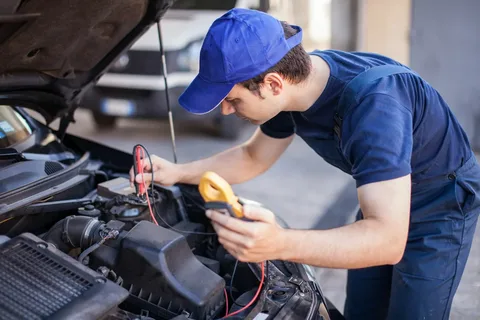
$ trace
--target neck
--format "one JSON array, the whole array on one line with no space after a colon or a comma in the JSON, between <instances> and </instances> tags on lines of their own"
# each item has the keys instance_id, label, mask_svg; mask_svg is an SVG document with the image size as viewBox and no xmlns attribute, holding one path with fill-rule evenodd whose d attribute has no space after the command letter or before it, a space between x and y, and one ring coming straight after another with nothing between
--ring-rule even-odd
<instances>
[{"instance_id":1,"label":"neck","mask_svg":"<svg viewBox=\"0 0 480 320\"><path fill-rule=\"evenodd\" d=\"M290 99L288 106L289 106L287 111L298 111L303 112L309 109L322 94L326 86L330 73L329 65L321 58L312 54L310 57L312 66L311 71L307 79L301 83L296 85L292 85L290 89L291 90Z\"/></svg>"}]
</instances>

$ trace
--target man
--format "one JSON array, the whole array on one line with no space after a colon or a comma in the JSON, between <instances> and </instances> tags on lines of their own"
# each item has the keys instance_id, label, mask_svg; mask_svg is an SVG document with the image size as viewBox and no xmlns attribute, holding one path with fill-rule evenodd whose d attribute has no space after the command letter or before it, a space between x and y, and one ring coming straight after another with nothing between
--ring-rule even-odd
<instances>
[{"instance_id":1,"label":"man","mask_svg":"<svg viewBox=\"0 0 480 320\"><path fill-rule=\"evenodd\" d=\"M155 182L168 186L179 182L197 184L201 176L207 170L215 171L232 184L244 182L266 171L287 148L296 133L328 163L352 175L356 182L361 210L355 223L330 230L302 230L282 229L275 221L273 212L253 207L245 207L245 215L254 222L246 222L214 212L207 212L223 246L241 261L255 262L272 259L282 259L321 267L349 269L345 315L349 319L447 319L470 249L479 211L480 170L464 132L440 95L426 82L407 68L387 57L365 53L351 53L329 50L306 53L301 44L302 29L279 21L266 14L251 10L233 9L215 21L207 34L201 50L199 74L179 99L180 104L191 113L204 114L219 106L225 115L233 113L260 126L247 142L206 159L184 164L173 164L158 157L153 158L153 169L145 163L145 170L154 172Z\"/></svg>"}]
</instances>

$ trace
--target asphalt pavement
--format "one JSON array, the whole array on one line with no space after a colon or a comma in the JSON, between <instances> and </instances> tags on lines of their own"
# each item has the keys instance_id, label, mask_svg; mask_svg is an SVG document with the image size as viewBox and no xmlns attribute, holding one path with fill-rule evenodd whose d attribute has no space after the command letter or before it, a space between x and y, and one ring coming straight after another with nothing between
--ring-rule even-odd
<instances>
[{"instance_id":1,"label":"asphalt pavement","mask_svg":"<svg viewBox=\"0 0 480 320\"><path fill-rule=\"evenodd\" d=\"M319 157L300 139L296 138L287 151L270 170L258 177L241 185L233 185L235 192L244 197L261 202L286 221L291 228L310 229L324 229L336 227L352 222L358 206L354 182L352 178L337 169L330 166ZM136 143L142 143L150 152L173 162L172 148L168 123L164 121L128 120L121 120L114 130L97 130L87 111L79 109L75 117L77 122L69 127L69 132L122 150L130 152ZM199 127L188 123L176 123L176 144L178 161L182 163L206 157L233 146L247 139L254 130L253 126L247 126L238 141L227 141L212 137L205 132L199 131ZM478 230L465 273L454 301L450 320L467 320L480 319L480 232ZM343 312L345 296L346 270L318 269L317 276L325 295Z\"/></svg>"}]
</instances>

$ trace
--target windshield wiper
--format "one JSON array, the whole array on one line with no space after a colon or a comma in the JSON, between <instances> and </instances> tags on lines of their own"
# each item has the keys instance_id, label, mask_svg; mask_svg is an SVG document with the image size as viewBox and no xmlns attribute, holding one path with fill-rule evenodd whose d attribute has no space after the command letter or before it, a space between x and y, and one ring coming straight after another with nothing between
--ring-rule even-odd
<instances>
[{"instance_id":1,"label":"windshield wiper","mask_svg":"<svg viewBox=\"0 0 480 320\"><path fill-rule=\"evenodd\" d=\"M22 161L31 160L54 161L75 160L75 155L70 152L63 152L51 154L47 154L25 153L20 153L16 150L12 148L6 148L4 149L0 149L0 160L13 160Z\"/></svg>"}]
</instances>

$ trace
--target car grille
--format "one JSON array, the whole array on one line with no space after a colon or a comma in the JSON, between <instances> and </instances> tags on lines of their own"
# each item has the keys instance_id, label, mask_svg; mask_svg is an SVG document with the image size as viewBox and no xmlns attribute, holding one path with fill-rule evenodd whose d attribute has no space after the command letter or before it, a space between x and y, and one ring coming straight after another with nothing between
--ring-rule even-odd
<instances>
[{"instance_id":1,"label":"car grille","mask_svg":"<svg viewBox=\"0 0 480 320\"><path fill-rule=\"evenodd\" d=\"M79 319L94 319L103 318L129 296L128 292L116 284L84 266L79 262L57 250L32 234L25 233L3 243L5 237L0 238L0 320L38 320L49 319L53 320L68 319L74 316Z\"/></svg>"},{"instance_id":2,"label":"car grille","mask_svg":"<svg viewBox=\"0 0 480 320\"><path fill-rule=\"evenodd\" d=\"M47 256L42 252L43 250L32 246L23 241L19 241L0 251L0 319L27 319L31 320L38 319L43 319L52 315L74 299L93 286L93 283L73 272Z\"/></svg>"}]
</instances>

